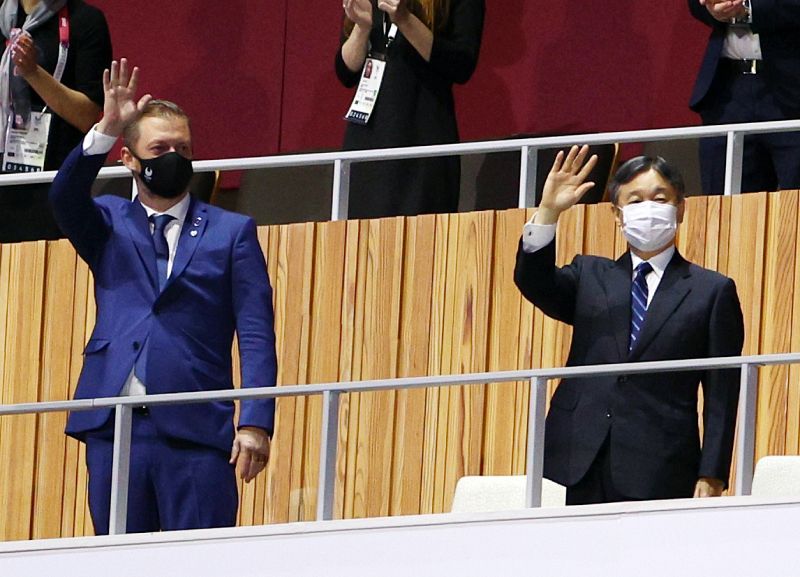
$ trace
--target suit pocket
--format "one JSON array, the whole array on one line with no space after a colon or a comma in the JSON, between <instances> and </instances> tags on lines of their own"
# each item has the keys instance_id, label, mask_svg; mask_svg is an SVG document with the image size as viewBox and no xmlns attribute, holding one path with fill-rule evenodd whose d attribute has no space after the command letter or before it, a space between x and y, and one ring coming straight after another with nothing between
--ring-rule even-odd
<instances>
[{"instance_id":1,"label":"suit pocket","mask_svg":"<svg viewBox=\"0 0 800 577\"><path fill-rule=\"evenodd\" d=\"M88 341L85 347L83 354L86 355L97 353L102 351L106 349L109 345L110 341L106 339L99 339L93 338Z\"/></svg>"}]
</instances>

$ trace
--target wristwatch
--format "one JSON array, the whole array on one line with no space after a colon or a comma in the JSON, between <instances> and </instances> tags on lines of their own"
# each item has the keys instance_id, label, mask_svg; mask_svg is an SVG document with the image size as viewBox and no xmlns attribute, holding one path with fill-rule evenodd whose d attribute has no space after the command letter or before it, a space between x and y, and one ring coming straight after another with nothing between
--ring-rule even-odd
<instances>
[{"instance_id":1,"label":"wristwatch","mask_svg":"<svg viewBox=\"0 0 800 577\"><path fill-rule=\"evenodd\" d=\"M744 0L742 6L744 10L744 15L731 19L731 24L737 25L747 25L752 24L752 13L751 0Z\"/></svg>"}]
</instances>

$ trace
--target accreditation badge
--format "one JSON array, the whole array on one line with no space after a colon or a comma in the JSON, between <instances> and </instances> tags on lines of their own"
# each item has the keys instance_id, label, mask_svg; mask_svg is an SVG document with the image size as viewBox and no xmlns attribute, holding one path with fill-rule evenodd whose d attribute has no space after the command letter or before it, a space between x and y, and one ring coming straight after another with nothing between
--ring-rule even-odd
<instances>
[{"instance_id":1,"label":"accreditation badge","mask_svg":"<svg viewBox=\"0 0 800 577\"><path fill-rule=\"evenodd\" d=\"M367 125L377 100L383 78L386 65L385 61L370 57L366 59L359 84L352 103L345 117L346 120L356 124Z\"/></svg>"},{"instance_id":2,"label":"accreditation badge","mask_svg":"<svg viewBox=\"0 0 800 577\"><path fill-rule=\"evenodd\" d=\"M10 119L5 141L5 150L2 163L2 172L22 173L43 171L52 116L49 112L31 112L29 121L26 126L14 123L14 117Z\"/></svg>"}]
</instances>

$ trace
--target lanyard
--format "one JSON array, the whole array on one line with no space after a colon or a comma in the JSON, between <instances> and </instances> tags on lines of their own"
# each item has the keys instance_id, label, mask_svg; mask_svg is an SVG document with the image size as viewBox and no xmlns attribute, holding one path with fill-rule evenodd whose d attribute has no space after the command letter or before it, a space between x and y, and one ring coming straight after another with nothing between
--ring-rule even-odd
<instances>
[{"instance_id":1,"label":"lanyard","mask_svg":"<svg viewBox=\"0 0 800 577\"><path fill-rule=\"evenodd\" d=\"M395 39L397 31L397 25L391 22L389 16L384 13L383 30L385 41L385 49L387 53L389 48Z\"/></svg>"},{"instance_id":2,"label":"lanyard","mask_svg":"<svg viewBox=\"0 0 800 577\"><path fill-rule=\"evenodd\" d=\"M59 12L58 18L59 22L59 53L57 63L53 76L60 84L65 68L68 54L70 33L69 13L66 4Z\"/></svg>"}]
</instances>

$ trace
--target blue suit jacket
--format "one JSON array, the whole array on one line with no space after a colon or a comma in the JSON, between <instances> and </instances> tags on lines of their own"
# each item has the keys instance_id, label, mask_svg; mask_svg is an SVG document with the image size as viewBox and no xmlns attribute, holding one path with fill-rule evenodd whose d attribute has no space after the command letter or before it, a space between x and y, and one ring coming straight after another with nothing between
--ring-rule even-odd
<instances>
[{"instance_id":1,"label":"blue suit jacket","mask_svg":"<svg viewBox=\"0 0 800 577\"><path fill-rule=\"evenodd\" d=\"M759 35L764 65L764 79L774 94L778 104L787 116L800 116L800 31L800 0L751 0L752 13L753 17L752 30ZM700 4L698 0L688 0L689 7L693 16L711 27L711 33L690 101L690 107L699 112L703 106L703 100L713 89L713 85L726 34L726 25L712 18L706 8Z\"/></svg>"},{"instance_id":2,"label":"blue suit jacket","mask_svg":"<svg viewBox=\"0 0 800 577\"><path fill-rule=\"evenodd\" d=\"M81 144L66 159L52 185L50 196L58 223L83 260L87 262L95 278L96 324L84 351L84 363L74 398L113 397L119 394L145 341L150 340L144 379L149 394L232 389L232 338L236 331L240 353L242 382L245 387L274 386L277 372L271 291L265 260L257 239L254 220L192 199L180 236L171 274L163 291L159 291L155 251L145 210L140 203L109 196L91 199L90 188L107 155L83 156ZM161 434L229 451L234 435L232 401L151 407L151 418ZM66 433L82 440L88 432L100 430L110 422L111 409L71 413L67 425ZM257 426L272 432L274 420L274 400L243 401L238 426Z\"/></svg>"}]
</instances>

